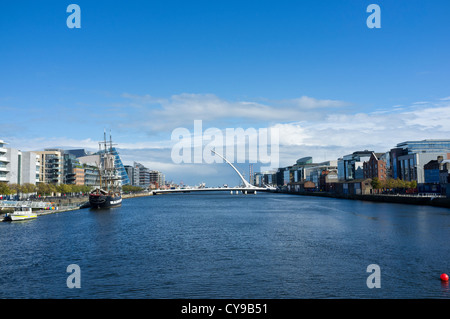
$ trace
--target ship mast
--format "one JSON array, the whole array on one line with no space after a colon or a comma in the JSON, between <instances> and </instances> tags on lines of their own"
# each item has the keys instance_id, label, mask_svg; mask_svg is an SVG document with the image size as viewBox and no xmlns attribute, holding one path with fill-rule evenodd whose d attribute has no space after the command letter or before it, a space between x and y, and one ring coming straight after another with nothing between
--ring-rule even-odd
<instances>
[{"instance_id":1,"label":"ship mast","mask_svg":"<svg viewBox=\"0 0 450 319\"><path fill-rule=\"evenodd\" d=\"M114 193L115 189L115 185L114 176L115 170L114 161L112 157L111 158L113 150L112 145L113 145L112 142L111 130L110 129L110 134L109 149L108 156L109 154L108 161L112 160L111 161L111 163L109 163L109 169L111 189ZM106 143L106 140L105 141Z\"/></svg>"},{"instance_id":2,"label":"ship mast","mask_svg":"<svg viewBox=\"0 0 450 319\"><path fill-rule=\"evenodd\" d=\"M113 145L111 131L110 132L109 142L107 139L106 132L104 129L104 138L103 142L99 142L100 154L101 158L100 161L102 165L101 175L105 175L104 176L106 191L116 191L117 185L116 186L117 181L116 180L117 178L115 168L115 157L113 153Z\"/></svg>"}]
</instances>

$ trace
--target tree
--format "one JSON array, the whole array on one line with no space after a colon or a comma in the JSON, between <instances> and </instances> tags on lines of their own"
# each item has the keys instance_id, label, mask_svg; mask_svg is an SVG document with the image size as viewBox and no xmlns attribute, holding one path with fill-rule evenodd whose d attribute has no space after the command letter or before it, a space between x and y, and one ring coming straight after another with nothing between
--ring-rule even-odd
<instances>
[{"instance_id":1,"label":"tree","mask_svg":"<svg viewBox=\"0 0 450 319\"><path fill-rule=\"evenodd\" d=\"M56 186L53 184L48 184L47 187L48 185L48 190L50 195L51 195L56 192L57 192Z\"/></svg>"},{"instance_id":2,"label":"tree","mask_svg":"<svg viewBox=\"0 0 450 319\"><path fill-rule=\"evenodd\" d=\"M46 196L51 194L51 192L52 192L49 184L43 183L38 183L37 188L37 194L42 196Z\"/></svg>"},{"instance_id":3,"label":"tree","mask_svg":"<svg viewBox=\"0 0 450 319\"><path fill-rule=\"evenodd\" d=\"M143 188L138 186L126 185L125 184L122 188L123 191L126 192L139 192L143 190Z\"/></svg>"},{"instance_id":4,"label":"tree","mask_svg":"<svg viewBox=\"0 0 450 319\"><path fill-rule=\"evenodd\" d=\"M61 184L57 186L56 187L57 192L61 193L62 194L67 194L72 192L72 185L68 184Z\"/></svg>"},{"instance_id":5,"label":"tree","mask_svg":"<svg viewBox=\"0 0 450 319\"><path fill-rule=\"evenodd\" d=\"M91 190L91 186L85 185L82 186L82 191L83 193L87 193Z\"/></svg>"},{"instance_id":6,"label":"tree","mask_svg":"<svg viewBox=\"0 0 450 319\"><path fill-rule=\"evenodd\" d=\"M372 188L378 190L382 188L382 182L376 177L374 177L371 182L371 184Z\"/></svg>"},{"instance_id":7,"label":"tree","mask_svg":"<svg viewBox=\"0 0 450 319\"><path fill-rule=\"evenodd\" d=\"M389 178L385 180L382 183L382 188L388 190L392 189L394 186L394 180L391 178Z\"/></svg>"},{"instance_id":8,"label":"tree","mask_svg":"<svg viewBox=\"0 0 450 319\"><path fill-rule=\"evenodd\" d=\"M23 192L28 194L36 192L37 187L36 186L36 185L30 183L26 183L22 185L22 190Z\"/></svg>"},{"instance_id":9,"label":"tree","mask_svg":"<svg viewBox=\"0 0 450 319\"><path fill-rule=\"evenodd\" d=\"M13 183L9 185L9 187L12 191L12 195L14 192L20 199L20 194L22 191L22 186L16 183Z\"/></svg>"},{"instance_id":10,"label":"tree","mask_svg":"<svg viewBox=\"0 0 450 319\"><path fill-rule=\"evenodd\" d=\"M51 194L55 192L56 192L56 188L54 184L39 183L37 186L37 194L43 196L53 195Z\"/></svg>"},{"instance_id":11,"label":"tree","mask_svg":"<svg viewBox=\"0 0 450 319\"><path fill-rule=\"evenodd\" d=\"M406 182L402 180L399 178L397 178L394 182L394 188L401 189L407 188L406 187Z\"/></svg>"},{"instance_id":12,"label":"tree","mask_svg":"<svg viewBox=\"0 0 450 319\"><path fill-rule=\"evenodd\" d=\"M11 195L13 192L7 183L4 183L0 182L0 195Z\"/></svg>"}]
</instances>

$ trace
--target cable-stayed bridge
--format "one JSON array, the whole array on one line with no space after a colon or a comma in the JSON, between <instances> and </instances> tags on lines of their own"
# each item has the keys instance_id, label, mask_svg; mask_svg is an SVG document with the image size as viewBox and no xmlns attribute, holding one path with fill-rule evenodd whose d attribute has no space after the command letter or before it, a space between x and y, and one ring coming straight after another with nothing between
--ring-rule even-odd
<instances>
[{"instance_id":1,"label":"cable-stayed bridge","mask_svg":"<svg viewBox=\"0 0 450 319\"><path fill-rule=\"evenodd\" d=\"M265 187L254 187L250 188L246 187L225 187L209 188L205 187L203 188L181 188L177 189L155 190L152 191L153 195L172 193L183 193L198 192L219 191L223 191L230 192L230 194L239 194L239 192L243 194L257 194L257 192L270 192L275 191L275 188Z\"/></svg>"},{"instance_id":2,"label":"cable-stayed bridge","mask_svg":"<svg viewBox=\"0 0 450 319\"><path fill-rule=\"evenodd\" d=\"M162 190L154 190L151 192L155 195L161 194L176 193L204 192L217 191L226 191L231 193L229 194L237 194L240 192L243 194L257 194L257 192L271 192L275 191L275 188L267 186L265 187L258 187L251 184L246 180L233 164L224 157L218 153L213 150L210 151L212 152L220 157L234 169L239 176L243 183L243 186L233 187L228 187L206 188L207 187L189 188L170 189Z\"/></svg>"}]
</instances>

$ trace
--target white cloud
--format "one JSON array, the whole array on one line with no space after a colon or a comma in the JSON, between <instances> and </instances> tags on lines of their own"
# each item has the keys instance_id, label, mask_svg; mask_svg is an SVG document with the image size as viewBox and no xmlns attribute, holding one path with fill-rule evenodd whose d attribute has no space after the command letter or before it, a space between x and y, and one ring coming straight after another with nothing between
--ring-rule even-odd
<instances>
[{"instance_id":1,"label":"white cloud","mask_svg":"<svg viewBox=\"0 0 450 319\"><path fill-rule=\"evenodd\" d=\"M381 152L394 148L396 144L408 140L414 140L450 138L450 103L443 102L416 105L405 111L361 113L353 114L330 114L321 121L307 122L295 122L277 125L280 129L280 151L291 155L291 162L302 156L311 156L325 160L324 156L336 151L340 152L338 157L360 150L366 149ZM336 155L327 159L337 159ZM299 156L295 156L296 152Z\"/></svg>"},{"instance_id":2,"label":"white cloud","mask_svg":"<svg viewBox=\"0 0 450 319\"><path fill-rule=\"evenodd\" d=\"M269 122L274 123L301 120L306 120L313 117L321 117L324 109L341 107L349 104L342 101L332 100L321 100L305 96L297 99L270 101L270 105L252 101L229 101L212 94L193 94L185 93L171 96L169 99L155 98L148 95L141 96L125 93L121 96L128 100L133 107L140 106L145 110L140 117L141 121L138 125L148 131L157 131L172 130L177 127L192 125L194 120L201 120L213 123L219 122L223 125L244 121L251 125L262 122ZM135 120L132 125L137 125Z\"/></svg>"},{"instance_id":3,"label":"white cloud","mask_svg":"<svg viewBox=\"0 0 450 319\"><path fill-rule=\"evenodd\" d=\"M435 131L439 133L443 132L450 135L450 103L447 105L437 107L418 109L411 112L405 112L405 124L409 126L414 126L418 129L422 131Z\"/></svg>"},{"instance_id":4,"label":"white cloud","mask_svg":"<svg viewBox=\"0 0 450 319\"><path fill-rule=\"evenodd\" d=\"M330 108L334 108L348 106L349 104L343 101L333 100L328 99L322 100L321 100L306 96L302 96L302 97L290 100L286 100L286 102L291 103L302 109L307 109Z\"/></svg>"},{"instance_id":5,"label":"white cloud","mask_svg":"<svg viewBox=\"0 0 450 319\"><path fill-rule=\"evenodd\" d=\"M259 102L253 101L229 101L212 94L184 94L174 95L167 99L153 97L149 95L139 96L124 93L122 96L126 101L123 106L132 104L133 108L129 110L129 117L125 116L120 123L125 136L114 134L124 162L130 164L134 161L140 162L150 168L164 172L168 178L191 175L193 179L201 170L200 179L209 174L220 176L226 166L201 164L189 164L177 165L171 161L171 148L174 143L170 138L172 130L178 127L187 127L192 134L194 120L203 119L203 132L209 128L216 127L224 132L225 128L276 127L279 131L280 166L292 165L299 157L312 156L315 161L335 160L339 157L356 151L366 149L381 152L387 151L403 141L442 138L450 138L450 97L428 102L418 102L407 105L397 105L389 109L383 108L362 112L343 112L348 103L335 100L321 100L304 96L297 99ZM32 138L3 137L10 147L26 150L37 150L45 148L64 147L98 149L98 142L89 138L77 140L76 137ZM155 131L160 134L151 136L146 133Z\"/></svg>"}]
</instances>

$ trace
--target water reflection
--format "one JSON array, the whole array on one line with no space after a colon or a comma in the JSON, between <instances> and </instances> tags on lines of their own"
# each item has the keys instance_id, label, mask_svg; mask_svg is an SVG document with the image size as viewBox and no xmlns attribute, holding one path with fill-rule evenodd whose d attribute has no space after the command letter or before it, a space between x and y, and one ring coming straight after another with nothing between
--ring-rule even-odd
<instances>
[{"instance_id":1,"label":"water reflection","mask_svg":"<svg viewBox=\"0 0 450 319\"><path fill-rule=\"evenodd\" d=\"M442 293L444 298L448 298L450 297L449 282L447 281L441 281L441 287Z\"/></svg>"}]
</instances>

